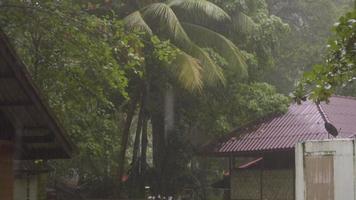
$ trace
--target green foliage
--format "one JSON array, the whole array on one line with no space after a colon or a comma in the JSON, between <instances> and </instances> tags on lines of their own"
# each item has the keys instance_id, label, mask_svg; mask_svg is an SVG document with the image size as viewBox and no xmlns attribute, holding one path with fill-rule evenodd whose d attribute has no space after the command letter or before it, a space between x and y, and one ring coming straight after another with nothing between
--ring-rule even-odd
<instances>
[{"instance_id":1,"label":"green foliage","mask_svg":"<svg viewBox=\"0 0 356 200\"><path fill-rule=\"evenodd\" d=\"M299 87L299 90L303 89L303 85L312 86L310 97L317 101L323 101L328 99L336 90L338 86L342 86L354 81L356 76L356 49L355 45L356 39L356 10L350 12L341 18L334 28L335 34L330 40L328 44L328 53L326 63L323 65L314 65L312 71L305 73Z\"/></svg>"},{"instance_id":2,"label":"green foliage","mask_svg":"<svg viewBox=\"0 0 356 200\"><path fill-rule=\"evenodd\" d=\"M119 146L119 140L117 136L120 131L119 123L122 119L121 106L129 98L128 85L129 74L140 72L143 59L140 50L143 46L140 34L125 32L121 22L106 18L99 18L82 11L80 6L70 1L53 2L49 1L37 2L11 1L2 1L0 8L0 24L11 40L30 71L37 85L48 99L50 106L54 109L79 150L79 154L74 157L70 162L64 162L60 165L55 165L59 174L68 172L68 168L73 168L80 174L82 183L104 177L112 177L117 166L117 153Z\"/></svg>"},{"instance_id":3,"label":"green foliage","mask_svg":"<svg viewBox=\"0 0 356 200\"><path fill-rule=\"evenodd\" d=\"M172 61L176 59L177 55L181 53L178 49L171 44L168 40L166 41L160 41L160 40L157 36L153 36L152 38L151 36L151 42L153 46L154 50L153 51L153 56L158 60L166 64L172 64Z\"/></svg>"},{"instance_id":4,"label":"green foliage","mask_svg":"<svg viewBox=\"0 0 356 200\"><path fill-rule=\"evenodd\" d=\"M249 71L250 79L261 81L269 81L268 73L272 73L276 68L276 57L278 54L280 48L281 38L286 35L290 30L289 25L282 21L280 18L270 14L268 10L265 0L252 1L238 0L229 0L225 1L217 0L212 0L212 2L216 3L226 10L232 17L232 25L231 27L233 31L229 36L230 39L241 48L253 56L254 58L253 64L249 63Z\"/></svg>"},{"instance_id":5,"label":"green foliage","mask_svg":"<svg viewBox=\"0 0 356 200\"><path fill-rule=\"evenodd\" d=\"M279 53L276 56L276 69L267 74L268 79L270 80L272 84L276 85L278 89L284 93L288 93L292 91L296 81L302 76L303 71L310 70L313 65L318 63L322 63L327 51L325 43L331 34L330 30L337 19L343 14L350 9L350 1L323 0L307 1L309 0L291 1L288 2L276 0L270 0L270 10L281 18L290 25L291 31L285 36L280 38L281 42Z\"/></svg>"},{"instance_id":6,"label":"green foliage","mask_svg":"<svg viewBox=\"0 0 356 200\"><path fill-rule=\"evenodd\" d=\"M268 116L281 114L287 111L289 104L289 99L281 94L277 93L275 87L265 83L254 83L250 85L241 85L239 94L235 97L241 106L245 105L244 109L241 111L235 109L234 113L239 113L238 117L236 121L241 123L249 123L254 120L263 118Z\"/></svg>"},{"instance_id":7,"label":"green foliage","mask_svg":"<svg viewBox=\"0 0 356 200\"><path fill-rule=\"evenodd\" d=\"M193 129L198 141L191 140L192 143L199 146L211 137L228 133L234 128L244 126L262 118L273 115L285 112L287 110L290 99L281 94L277 93L275 87L264 83L240 84L242 83L230 83L225 89L210 88L201 95L193 97L189 95L182 95L178 105L185 105L178 114L182 120L180 123L184 126L188 126L186 132L189 133L189 130Z\"/></svg>"},{"instance_id":8,"label":"green foliage","mask_svg":"<svg viewBox=\"0 0 356 200\"><path fill-rule=\"evenodd\" d=\"M243 55L240 50L236 47L234 43L224 36L218 33L201 26L188 23L183 23L183 26L190 37L190 38L200 46L206 48L211 48L215 51L219 53L227 62L227 66L229 70L236 71L240 75L240 79L247 77L248 73L247 72L247 64L245 63L245 59Z\"/></svg>"},{"instance_id":9,"label":"green foliage","mask_svg":"<svg viewBox=\"0 0 356 200\"><path fill-rule=\"evenodd\" d=\"M222 70L212 61L207 52L202 49L207 47L214 48L228 61L232 68L240 71L241 77L247 77L246 64L238 48L227 38L222 35L225 33L216 33L216 25L222 26L226 29L231 22L230 16L222 9L216 5L208 1L202 0L187 0L181 1L171 0L164 3L154 3L148 4L124 18L126 26L131 30L141 30L145 31L149 34L153 33L163 40L168 39L183 52L177 58L175 66L180 65L184 67L175 67L176 73L183 86L189 89L202 89L203 83L222 82L224 81Z\"/></svg>"},{"instance_id":10,"label":"green foliage","mask_svg":"<svg viewBox=\"0 0 356 200\"><path fill-rule=\"evenodd\" d=\"M138 105L134 107L134 119L138 119L137 107L144 110L145 116L149 122L149 140L157 136L153 124L158 121L164 130L165 96L168 87L175 91L174 118L175 128L160 146L166 147L159 149L165 160L164 166L155 166L146 173L150 175L145 183L154 184L157 178L155 173L161 174L165 181L166 192L176 193L187 185L209 186L204 180L210 180L212 176L205 170L198 174L199 163L209 163L209 161L197 161L192 157L201 145L212 138L229 132L232 128L244 126L259 119L286 111L289 102L287 97L277 93L275 87L256 80L264 80L264 74L274 63L273 57L279 48L280 36L288 32L288 27L277 17L269 15L265 0L252 1L236 0L221 1L189 0L147 4L143 1L112 2L103 0L85 1L44 1L34 2L15 0L6 0L0 6L0 23L27 65L34 79L58 115L79 149L79 154L69 161L53 162L59 177L72 169L78 172L81 184L85 184L95 193L90 196L105 197L111 196L118 178L117 169L119 165L131 162L127 157L124 163L118 162L118 153L123 132L122 125L129 113L129 104L136 100ZM134 133L137 126L135 120L129 133ZM118 15L126 15L122 22ZM157 148L151 141L149 148ZM130 150L136 147L129 143ZM210 82L223 84L205 84ZM134 173L133 164L130 173ZM199 89L199 93L191 92Z\"/></svg>"}]
</instances>

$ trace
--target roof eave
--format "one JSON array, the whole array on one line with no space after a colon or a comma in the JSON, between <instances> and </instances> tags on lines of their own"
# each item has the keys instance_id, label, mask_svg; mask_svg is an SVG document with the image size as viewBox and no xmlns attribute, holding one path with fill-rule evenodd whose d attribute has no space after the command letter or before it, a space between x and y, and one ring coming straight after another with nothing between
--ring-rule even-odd
<instances>
[{"instance_id":1,"label":"roof eave","mask_svg":"<svg viewBox=\"0 0 356 200\"><path fill-rule=\"evenodd\" d=\"M0 28L0 46L3 48L0 48L0 52L7 63L9 63L16 79L24 90L33 103L44 116L45 116L50 129L52 130L55 136L55 141L58 142L65 153L66 154L59 157L60 158L70 158L78 150L75 146L70 140L64 128L60 125L59 121L49 107L41 97L41 95L38 89L33 83L30 75L25 65L18 56L14 49L12 47L7 37Z\"/></svg>"}]
</instances>

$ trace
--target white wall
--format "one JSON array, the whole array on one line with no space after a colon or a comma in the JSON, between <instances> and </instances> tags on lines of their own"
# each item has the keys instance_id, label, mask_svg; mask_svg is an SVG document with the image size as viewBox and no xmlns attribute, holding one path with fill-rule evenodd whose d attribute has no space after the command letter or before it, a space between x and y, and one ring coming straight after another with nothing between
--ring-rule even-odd
<instances>
[{"instance_id":1,"label":"white wall","mask_svg":"<svg viewBox=\"0 0 356 200\"><path fill-rule=\"evenodd\" d=\"M299 143L296 146L295 153L296 163L296 200L308 200L306 194L308 190L306 186L305 167L305 159L308 155L310 157L331 156L333 159L333 182L332 184L334 188L333 195L335 195L329 199L336 200L356 200L355 195L355 145L354 140L346 139L338 139L334 140L310 141ZM314 192L311 189L310 192Z\"/></svg>"}]
</instances>

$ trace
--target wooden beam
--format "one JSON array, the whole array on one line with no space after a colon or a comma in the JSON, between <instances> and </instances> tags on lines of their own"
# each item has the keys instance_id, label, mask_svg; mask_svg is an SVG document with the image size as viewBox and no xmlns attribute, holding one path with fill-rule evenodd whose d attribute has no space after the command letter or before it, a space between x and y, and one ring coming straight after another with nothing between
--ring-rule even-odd
<instances>
[{"instance_id":1,"label":"wooden beam","mask_svg":"<svg viewBox=\"0 0 356 200\"><path fill-rule=\"evenodd\" d=\"M0 100L0 107L12 107L27 106L31 106L33 105L31 101L16 101Z\"/></svg>"},{"instance_id":2,"label":"wooden beam","mask_svg":"<svg viewBox=\"0 0 356 200\"><path fill-rule=\"evenodd\" d=\"M46 127L24 127L22 131L22 135L25 136L40 136L47 135L51 133L49 129Z\"/></svg>"},{"instance_id":3,"label":"wooden beam","mask_svg":"<svg viewBox=\"0 0 356 200\"><path fill-rule=\"evenodd\" d=\"M47 148L32 150L27 151L27 152L20 155L16 155L18 156L18 159L24 160L43 159L56 159L65 158L69 158L67 154L61 149L59 147L55 147L53 148Z\"/></svg>"},{"instance_id":4,"label":"wooden beam","mask_svg":"<svg viewBox=\"0 0 356 200\"><path fill-rule=\"evenodd\" d=\"M5 74L0 74L0 79L3 81L9 80L10 81L14 80L15 78L14 74L7 73Z\"/></svg>"},{"instance_id":5,"label":"wooden beam","mask_svg":"<svg viewBox=\"0 0 356 200\"><path fill-rule=\"evenodd\" d=\"M24 127L18 136L18 141L22 141L21 142L26 144L33 143L50 143L54 142L55 138L54 134L46 127Z\"/></svg>"},{"instance_id":6,"label":"wooden beam","mask_svg":"<svg viewBox=\"0 0 356 200\"><path fill-rule=\"evenodd\" d=\"M28 136L22 136L21 141L24 143L50 143L54 142L54 135L46 134L48 135L44 135L40 136L42 135Z\"/></svg>"}]
</instances>

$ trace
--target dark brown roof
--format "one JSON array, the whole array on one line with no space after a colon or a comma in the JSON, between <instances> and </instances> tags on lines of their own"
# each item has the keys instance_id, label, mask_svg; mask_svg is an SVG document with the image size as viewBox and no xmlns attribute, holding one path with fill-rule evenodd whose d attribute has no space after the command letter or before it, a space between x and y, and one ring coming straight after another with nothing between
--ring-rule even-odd
<instances>
[{"instance_id":1,"label":"dark brown roof","mask_svg":"<svg viewBox=\"0 0 356 200\"><path fill-rule=\"evenodd\" d=\"M338 129L340 138L347 138L354 137L356 133L356 98L336 96L330 98L329 104L323 103L320 104L320 110L315 103L308 101L304 102L300 105L292 104L286 114L269 119L250 127L233 132L229 135L207 146L207 150L211 153L217 155L245 154L261 152L282 151L289 151L293 150L296 143L300 141L325 139L333 137L327 133L324 125L325 119L334 125Z\"/></svg>"},{"instance_id":2,"label":"dark brown roof","mask_svg":"<svg viewBox=\"0 0 356 200\"><path fill-rule=\"evenodd\" d=\"M67 137L64 130L51 110L42 98L38 90L35 86L26 68L13 49L4 33L0 29L0 115L3 115L10 120L15 129L13 136L16 146L16 155L17 159L44 159L69 158L73 151L73 146Z\"/></svg>"}]
</instances>

